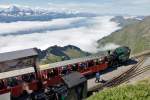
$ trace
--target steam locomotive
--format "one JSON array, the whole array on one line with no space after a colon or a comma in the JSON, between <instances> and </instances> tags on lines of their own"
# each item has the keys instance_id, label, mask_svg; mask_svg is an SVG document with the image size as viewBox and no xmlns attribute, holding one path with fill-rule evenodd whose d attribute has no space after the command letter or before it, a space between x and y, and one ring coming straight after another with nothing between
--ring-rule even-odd
<instances>
[{"instance_id":1,"label":"steam locomotive","mask_svg":"<svg viewBox=\"0 0 150 100\"><path fill-rule=\"evenodd\" d=\"M4 54L0 54L0 66L1 68L5 66L7 66L7 70L8 69L10 65L12 69L12 64L15 66L14 63L19 62L15 65L18 66L25 66L20 69L14 69L15 67L13 67L13 69L3 72L0 69L0 96L6 94L10 93L12 97L18 97L22 95L25 87L29 90L34 91L35 91L39 88L38 84L39 80L43 83L43 87L45 88L56 85L57 84L63 83L63 81L61 77L74 71L78 71L79 72L83 75L88 75L105 70L109 67L118 65L126 63L129 59L130 53L131 51L129 47L123 46L124 47L119 47L112 51L108 51L108 54L95 55L69 60L54 63L43 65L39 65L38 63L36 49L35 48L28 50L26 50L11 52ZM5 57L8 56L8 58Z\"/></svg>"},{"instance_id":2,"label":"steam locomotive","mask_svg":"<svg viewBox=\"0 0 150 100\"><path fill-rule=\"evenodd\" d=\"M124 47L120 47L116 48L114 51L113 50L111 54L109 50L108 52L108 56L107 57L109 61L109 64L112 66L118 66L122 64L125 64L129 59L130 53L131 51L129 47L123 46Z\"/></svg>"}]
</instances>

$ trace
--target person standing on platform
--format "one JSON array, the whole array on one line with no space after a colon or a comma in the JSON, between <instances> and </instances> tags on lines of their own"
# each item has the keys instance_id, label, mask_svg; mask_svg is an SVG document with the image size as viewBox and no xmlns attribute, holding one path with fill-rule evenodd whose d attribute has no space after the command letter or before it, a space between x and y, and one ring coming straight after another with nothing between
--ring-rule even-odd
<instances>
[{"instance_id":1,"label":"person standing on platform","mask_svg":"<svg viewBox=\"0 0 150 100\"><path fill-rule=\"evenodd\" d=\"M98 71L96 74L96 78L95 82L100 82L100 73Z\"/></svg>"}]
</instances>

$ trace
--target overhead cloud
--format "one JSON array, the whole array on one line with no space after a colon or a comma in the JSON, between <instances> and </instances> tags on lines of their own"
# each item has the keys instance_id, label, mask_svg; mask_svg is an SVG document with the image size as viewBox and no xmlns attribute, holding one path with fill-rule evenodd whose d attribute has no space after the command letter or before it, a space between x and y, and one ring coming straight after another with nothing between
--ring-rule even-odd
<instances>
[{"instance_id":1,"label":"overhead cloud","mask_svg":"<svg viewBox=\"0 0 150 100\"><path fill-rule=\"evenodd\" d=\"M63 4L64 3L51 3L53 2L49 3L50 10L51 9L59 11L60 9L63 10L82 11L80 12L92 12L97 14L101 14L108 15L106 14L119 15L149 15L150 13L150 5L149 7L150 3L150 0L105 0L107 1L101 0L88 1L80 0L77 2L71 2Z\"/></svg>"},{"instance_id":2,"label":"overhead cloud","mask_svg":"<svg viewBox=\"0 0 150 100\"><path fill-rule=\"evenodd\" d=\"M97 51L97 43L96 41L101 38L110 34L114 31L120 28L117 23L111 21L109 20L113 17L107 16L103 16L99 17L84 17L72 18L60 19L56 19L51 21L43 22L38 21L34 22L33 21L29 22L22 22L4 23L0 23L0 48L0 52L4 52L16 50L21 49L36 47L43 49L45 49L50 46L57 45L62 46L69 45L69 44L77 46L86 51L93 52ZM14 33L19 33L21 34L17 35ZM21 32L26 32L22 35ZM7 34L6 37L2 35ZM39 33L39 30L43 30L41 31Z\"/></svg>"}]
</instances>

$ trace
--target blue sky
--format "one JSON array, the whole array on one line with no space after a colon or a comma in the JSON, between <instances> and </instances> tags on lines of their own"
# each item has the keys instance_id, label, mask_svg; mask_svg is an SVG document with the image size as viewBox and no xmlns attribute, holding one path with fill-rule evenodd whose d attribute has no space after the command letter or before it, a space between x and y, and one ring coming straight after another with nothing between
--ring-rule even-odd
<instances>
[{"instance_id":1,"label":"blue sky","mask_svg":"<svg viewBox=\"0 0 150 100\"><path fill-rule=\"evenodd\" d=\"M63 9L61 8L66 9L81 11L92 12L102 14L121 14L138 15L150 15L150 0L0 0L0 6L7 5L15 4L28 6L35 7L50 8Z\"/></svg>"}]
</instances>

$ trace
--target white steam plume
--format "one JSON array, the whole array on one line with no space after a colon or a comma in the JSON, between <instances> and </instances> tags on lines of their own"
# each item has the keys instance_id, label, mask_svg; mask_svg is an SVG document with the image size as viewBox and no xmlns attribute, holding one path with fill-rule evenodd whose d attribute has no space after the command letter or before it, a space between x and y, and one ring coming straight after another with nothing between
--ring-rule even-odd
<instances>
[{"instance_id":1,"label":"white steam plume","mask_svg":"<svg viewBox=\"0 0 150 100\"><path fill-rule=\"evenodd\" d=\"M113 43L108 43L106 44L103 46L99 47L99 51L100 51L113 50L121 46Z\"/></svg>"}]
</instances>

